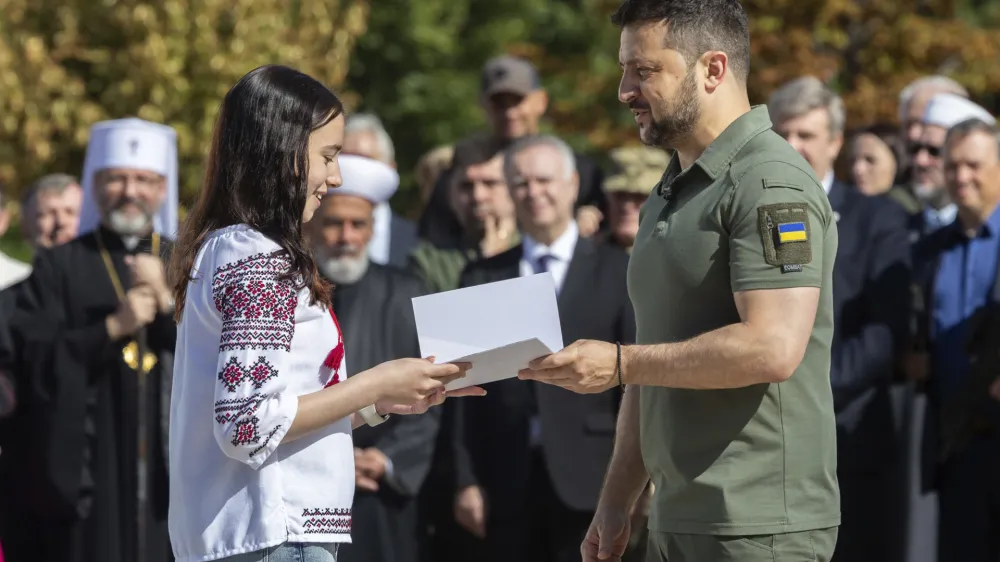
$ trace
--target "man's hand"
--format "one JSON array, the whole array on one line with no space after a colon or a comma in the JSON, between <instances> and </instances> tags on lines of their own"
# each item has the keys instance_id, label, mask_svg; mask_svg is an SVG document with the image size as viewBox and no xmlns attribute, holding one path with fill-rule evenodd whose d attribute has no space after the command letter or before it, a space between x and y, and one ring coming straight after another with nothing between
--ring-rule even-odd
<instances>
[{"instance_id":1,"label":"man's hand","mask_svg":"<svg viewBox=\"0 0 1000 562\"><path fill-rule=\"evenodd\" d=\"M486 537L486 511L485 502L481 490L478 486L466 486L456 496L454 506L454 516L456 520L462 527L475 536L481 539Z\"/></svg>"},{"instance_id":2,"label":"man's hand","mask_svg":"<svg viewBox=\"0 0 1000 562\"><path fill-rule=\"evenodd\" d=\"M124 300L120 302L118 309L106 319L106 326L110 339L116 340L124 336L133 334L141 328L152 322L158 309L158 302L154 291L149 285L140 285L129 290Z\"/></svg>"},{"instance_id":3,"label":"man's hand","mask_svg":"<svg viewBox=\"0 0 1000 562\"><path fill-rule=\"evenodd\" d=\"M480 251L483 257L491 257L507 250L511 247L511 238L516 231L517 227L515 221L508 219L504 219L494 216L488 216L484 222L484 235L480 243Z\"/></svg>"},{"instance_id":4,"label":"man's hand","mask_svg":"<svg viewBox=\"0 0 1000 562\"><path fill-rule=\"evenodd\" d=\"M630 515L624 510L618 510L599 507L581 546L582 562L596 562L600 560L620 561L627 547L631 531Z\"/></svg>"},{"instance_id":5,"label":"man's hand","mask_svg":"<svg viewBox=\"0 0 1000 562\"><path fill-rule=\"evenodd\" d=\"M576 213L576 220L578 227L580 236L585 237L589 237L598 231L603 215L597 207L590 205L580 206Z\"/></svg>"},{"instance_id":6,"label":"man's hand","mask_svg":"<svg viewBox=\"0 0 1000 562\"><path fill-rule=\"evenodd\" d=\"M603 392L618 384L617 371L617 353L615 344L591 340L579 340L558 352L532 361L527 368L518 372L518 378L536 381L561 387L582 394Z\"/></svg>"},{"instance_id":7,"label":"man's hand","mask_svg":"<svg viewBox=\"0 0 1000 562\"><path fill-rule=\"evenodd\" d=\"M131 272L133 285L148 285L156 291L161 292L168 291L167 287L164 264L160 258L146 253L137 254L125 257L125 261Z\"/></svg>"},{"instance_id":8,"label":"man's hand","mask_svg":"<svg viewBox=\"0 0 1000 562\"><path fill-rule=\"evenodd\" d=\"M145 285L151 288L156 296L159 311L164 314L172 308L172 294L166 282L165 266L160 258L152 255L143 253L125 257L125 262L130 269L133 286Z\"/></svg>"},{"instance_id":9,"label":"man's hand","mask_svg":"<svg viewBox=\"0 0 1000 562\"><path fill-rule=\"evenodd\" d=\"M373 492L377 492L379 488L379 483L386 474L388 463L388 459L384 453L374 448L369 448L365 449L355 448L355 462L356 486L360 489Z\"/></svg>"}]
</instances>

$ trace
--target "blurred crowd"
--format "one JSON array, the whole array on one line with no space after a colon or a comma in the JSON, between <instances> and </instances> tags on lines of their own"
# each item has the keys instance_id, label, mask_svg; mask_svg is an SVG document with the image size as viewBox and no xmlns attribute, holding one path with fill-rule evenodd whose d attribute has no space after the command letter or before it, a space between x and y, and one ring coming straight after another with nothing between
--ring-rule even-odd
<instances>
[{"instance_id":1,"label":"blurred crowd","mask_svg":"<svg viewBox=\"0 0 1000 562\"><path fill-rule=\"evenodd\" d=\"M1000 386L994 378L1000 363L1000 319L993 310L1000 301L1000 133L990 113L970 100L963 86L942 75L917 79L899 94L899 121L848 131L840 97L816 78L804 77L783 85L765 102L774 128L809 162L828 194L838 222L839 246L834 275L835 329L831 377L838 423L838 469L843 515L836 561L996 560L1000 551ZM503 55L483 66L479 101L490 128L424 154L415 168L421 203L410 220L388 205L399 184L392 137L374 114L348 114L343 163L344 186L326 196L305 232L321 273L335 284L334 307L345 336L348 376L389 359L420 355L410 298L545 271L555 277L563 338L634 342L635 327L625 282L628 255L638 229L640 209L666 168L671 155L657 148L630 145L593 159L541 130L550 99L535 68L525 60ZM165 480L154 476L168 451L105 445L130 439L165 411L135 412L133 390L88 379L67 392L66 373L106 365L140 379L148 369L116 350L169 311L167 304L131 298L133 288L163 283L151 269L139 271L128 258L117 267L126 286L116 291L114 264L104 269L100 257L137 251L121 230L108 229L116 212L129 204L152 217L175 193L160 167L123 175L111 164L86 171L92 179L54 172L25 187L20 203L20 232L37 253L34 266L0 254L0 539L9 560L90 560L74 552L38 557L55 543L81 545L95 532L120 543L121 560L160 560L142 552L166 543L132 535L153 532L132 524L137 494L154 522L166 519ZM356 495L351 519L353 544L339 551L344 561L431 562L478 560L579 561L579 546L591 519L612 447L620 390L585 396L517 379L489 384L486 398L452 402L423 416L407 416L355 431ZM86 234L80 218L88 204L100 215L104 235L117 237L110 252L94 250L92 268L59 247ZM634 510L629 560L642 560L649 489ZM88 323L100 329L129 325L112 336L81 336ZM0 195L0 236L9 225L7 192ZM169 384L153 385L150 403L169 400ZM173 335L150 331L167 353ZM137 456L149 465L144 475L133 479ZM97 468L103 455L111 468Z\"/></svg>"}]
</instances>

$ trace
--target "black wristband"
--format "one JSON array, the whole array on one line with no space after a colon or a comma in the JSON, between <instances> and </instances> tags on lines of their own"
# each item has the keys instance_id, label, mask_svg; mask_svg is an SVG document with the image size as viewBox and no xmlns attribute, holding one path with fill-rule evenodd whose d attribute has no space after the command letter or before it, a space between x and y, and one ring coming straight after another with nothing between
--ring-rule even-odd
<instances>
[{"instance_id":1,"label":"black wristband","mask_svg":"<svg viewBox=\"0 0 1000 562\"><path fill-rule=\"evenodd\" d=\"M625 387L622 378L621 355L621 346L620 342L616 342L616 349L617 353L616 364L616 371L620 388L624 391Z\"/></svg>"}]
</instances>

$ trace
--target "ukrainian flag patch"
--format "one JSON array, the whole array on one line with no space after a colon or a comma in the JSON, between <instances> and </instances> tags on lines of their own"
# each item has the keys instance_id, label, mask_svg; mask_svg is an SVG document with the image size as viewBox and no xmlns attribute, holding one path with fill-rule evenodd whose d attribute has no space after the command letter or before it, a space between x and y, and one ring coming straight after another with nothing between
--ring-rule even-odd
<instances>
[{"instance_id":1,"label":"ukrainian flag patch","mask_svg":"<svg viewBox=\"0 0 1000 562\"><path fill-rule=\"evenodd\" d=\"M778 242L783 243L807 241L807 235L805 223L800 221L795 222L779 223L777 227L778 235Z\"/></svg>"}]
</instances>

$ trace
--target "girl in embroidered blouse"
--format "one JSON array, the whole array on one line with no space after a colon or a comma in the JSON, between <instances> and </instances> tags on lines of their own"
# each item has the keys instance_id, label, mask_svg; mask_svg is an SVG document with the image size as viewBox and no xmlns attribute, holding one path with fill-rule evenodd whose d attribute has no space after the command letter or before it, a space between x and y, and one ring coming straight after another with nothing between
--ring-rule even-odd
<instances>
[{"instance_id":1,"label":"girl in embroidered blouse","mask_svg":"<svg viewBox=\"0 0 1000 562\"><path fill-rule=\"evenodd\" d=\"M285 66L265 66L249 72L226 95L217 121L203 189L183 227L170 264L178 331L170 411L169 454L170 482L169 530L177 562L216 560L329 562L335 560L337 543L349 541L354 483L352 426L380 423L387 414L420 414L451 396L484 395L480 387L447 393L444 385L465 374L469 364L433 364L433 359L401 358L344 379L345 349L331 304L331 289L320 275L302 237L302 227L313 215L326 191L341 185L338 157L344 136L344 109L339 99L318 81Z\"/></svg>"}]
</instances>

